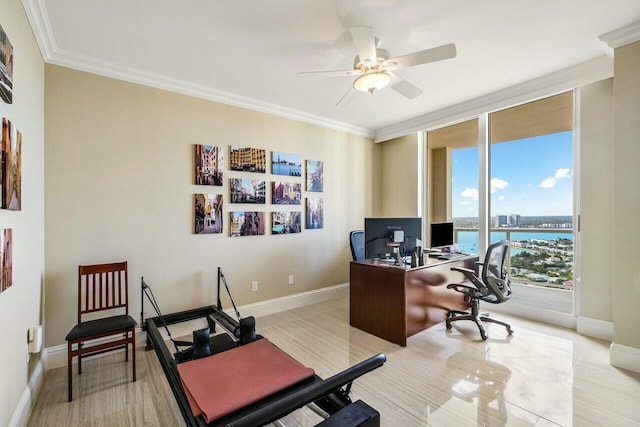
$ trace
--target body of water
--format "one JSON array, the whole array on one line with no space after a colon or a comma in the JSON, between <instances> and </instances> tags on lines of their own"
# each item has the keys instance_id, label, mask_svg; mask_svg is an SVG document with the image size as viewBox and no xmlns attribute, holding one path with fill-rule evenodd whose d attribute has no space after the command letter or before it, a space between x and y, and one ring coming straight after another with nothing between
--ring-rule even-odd
<instances>
[{"instance_id":1,"label":"body of water","mask_svg":"<svg viewBox=\"0 0 640 427\"><path fill-rule=\"evenodd\" d=\"M511 232L510 237L512 241L529 240L533 240L531 239L553 241L560 238L567 239L573 241L573 232L568 230L567 232ZM458 240L457 244L459 250L463 252L478 253L478 248L479 236L477 231L459 231L457 234ZM497 231L491 231L490 244L507 238L507 232ZM514 250L512 250L512 255L514 255Z\"/></svg>"},{"instance_id":2,"label":"body of water","mask_svg":"<svg viewBox=\"0 0 640 427\"><path fill-rule=\"evenodd\" d=\"M301 165L296 165L280 164L274 163L272 167L272 173L276 175L299 176L301 176Z\"/></svg>"}]
</instances>

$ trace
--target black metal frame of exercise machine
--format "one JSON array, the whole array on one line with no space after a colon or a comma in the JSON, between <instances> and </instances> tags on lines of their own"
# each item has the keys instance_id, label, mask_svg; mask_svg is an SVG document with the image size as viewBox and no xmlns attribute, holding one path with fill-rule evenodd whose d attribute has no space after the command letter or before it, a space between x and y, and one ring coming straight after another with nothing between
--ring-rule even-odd
<instances>
[{"instance_id":1,"label":"black metal frame of exercise machine","mask_svg":"<svg viewBox=\"0 0 640 427\"><path fill-rule=\"evenodd\" d=\"M195 319L205 318L213 333L216 324L221 326L227 333L210 336L210 346L211 354L219 353L263 337L255 334L255 320L251 317L242 320L232 300L238 320L232 318L221 309L220 286L222 280L229 293L224 276L218 267L217 304L165 315L161 314L149 288L142 278L142 308L141 317L143 331L147 332L147 350L154 349L185 421L188 426L253 426L271 423L302 407L309 405L315 411L327 417L317 425L328 427L333 425L366 426L376 427L380 425L379 413L362 401L352 402L349 396L353 380L383 365L386 360L384 353L374 356L326 379L317 376L297 384L212 422L207 424L203 418L194 416L181 381L177 366L180 363L191 359L193 347L188 341L174 341L167 326ZM144 297L145 293L159 316L144 320ZM165 328L177 351L172 355L158 328ZM178 347L189 347L183 350Z\"/></svg>"}]
</instances>

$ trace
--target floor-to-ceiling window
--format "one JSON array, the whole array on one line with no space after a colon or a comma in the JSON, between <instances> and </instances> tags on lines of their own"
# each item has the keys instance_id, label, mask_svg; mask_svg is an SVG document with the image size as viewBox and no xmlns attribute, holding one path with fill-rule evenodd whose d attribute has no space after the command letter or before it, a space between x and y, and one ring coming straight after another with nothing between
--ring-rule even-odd
<instances>
[{"instance_id":1,"label":"floor-to-ceiling window","mask_svg":"<svg viewBox=\"0 0 640 427\"><path fill-rule=\"evenodd\" d=\"M488 114L488 140L484 141L478 130L478 120L472 120L427 132L428 179L428 222L453 221L455 228L457 245L461 251L478 253L483 250L479 241L479 232L484 226L491 242L507 238L511 245L509 262L512 282L517 288L513 295L512 304L545 309L571 314L573 310L573 262L574 256L573 231L573 93L562 94ZM479 152L484 143L488 154L486 175L489 179L485 195L479 193L480 166ZM479 200L485 196L489 204L489 214L479 214Z\"/></svg>"},{"instance_id":2,"label":"floor-to-ceiling window","mask_svg":"<svg viewBox=\"0 0 640 427\"><path fill-rule=\"evenodd\" d=\"M490 240L508 239L511 243L510 260L511 281L518 289L513 295L512 304L557 311L569 314L573 313L573 262L574 256L573 233L573 93L562 94L489 114L490 164Z\"/></svg>"},{"instance_id":3,"label":"floor-to-ceiling window","mask_svg":"<svg viewBox=\"0 0 640 427\"><path fill-rule=\"evenodd\" d=\"M428 173L427 196L428 204L427 220L428 224L440 222L454 222L454 240L460 249L469 252L478 252L478 230L479 226L478 199L478 119L473 119L427 132L427 169Z\"/></svg>"}]
</instances>

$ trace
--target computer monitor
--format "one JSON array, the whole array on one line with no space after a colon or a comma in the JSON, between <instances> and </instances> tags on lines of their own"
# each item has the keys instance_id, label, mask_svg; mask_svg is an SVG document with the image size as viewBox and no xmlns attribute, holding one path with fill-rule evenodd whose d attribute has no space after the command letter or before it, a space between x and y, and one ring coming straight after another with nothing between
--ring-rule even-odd
<instances>
[{"instance_id":1,"label":"computer monitor","mask_svg":"<svg viewBox=\"0 0 640 427\"><path fill-rule=\"evenodd\" d=\"M430 228L430 247L433 248L445 247L450 246L454 244L454 227L453 222L443 222L439 223L431 223Z\"/></svg>"},{"instance_id":2,"label":"computer monitor","mask_svg":"<svg viewBox=\"0 0 640 427\"><path fill-rule=\"evenodd\" d=\"M398 239L400 255L407 256L411 254L416 246L422 246L422 218L365 218L365 257L369 259L378 257L382 258L393 254L393 250L386 245Z\"/></svg>"}]
</instances>

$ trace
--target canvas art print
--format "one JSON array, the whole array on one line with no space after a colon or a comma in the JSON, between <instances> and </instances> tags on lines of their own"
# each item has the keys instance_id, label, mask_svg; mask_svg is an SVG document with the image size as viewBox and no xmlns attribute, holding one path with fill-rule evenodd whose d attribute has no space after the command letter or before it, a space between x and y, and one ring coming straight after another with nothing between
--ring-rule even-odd
<instances>
[{"instance_id":1,"label":"canvas art print","mask_svg":"<svg viewBox=\"0 0 640 427\"><path fill-rule=\"evenodd\" d=\"M279 152L272 152L272 174L277 175L281 175L301 177L301 166L302 168L301 158L299 155Z\"/></svg>"},{"instance_id":2,"label":"canvas art print","mask_svg":"<svg viewBox=\"0 0 640 427\"><path fill-rule=\"evenodd\" d=\"M21 210L21 152L22 134L14 128L8 119L2 118L2 208L12 210Z\"/></svg>"},{"instance_id":3,"label":"canvas art print","mask_svg":"<svg viewBox=\"0 0 640 427\"><path fill-rule=\"evenodd\" d=\"M0 293L12 286L12 229L2 229L0 232Z\"/></svg>"},{"instance_id":4,"label":"canvas art print","mask_svg":"<svg viewBox=\"0 0 640 427\"><path fill-rule=\"evenodd\" d=\"M301 183L272 182L272 203L282 205L301 205Z\"/></svg>"},{"instance_id":5,"label":"canvas art print","mask_svg":"<svg viewBox=\"0 0 640 427\"><path fill-rule=\"evenodd\" d=\"M266 185L265 181L233 178L230 181L231 203L242 203L261 204L265 204L266 194Z\"/></svg>"},{"instance_id":6,"label":"canvas art print","mask_svg":"<svg viewBox=\"0 0 640 427\"><path fill-rule=\"evenodd\" d=\"M222 233L222 228L223 224L222 217L222 212L223 202L222 195L210 194L195 194L195 234L215 234Z\"/></svg>"},{"instance_id":7,"label":"canvas art print","mask_svg":"<svg viewBox=\"0 0 640 427\"><path fill-rule=\"evenodd\" d=\"M13 79L13 65L14 61L12 45L2 26L0 24L0 97L5 103L12 104Z\"/></svg>"},{"instance_id":8,"label":"canvas art print","mask_svg":"<svg viewBox=\"0 0 640 427\"><path fill-rule=\"evenodd\" d=\"M306 198L306 229L323 229L323 198Z\"/></svg>"},{"instance_id":9,"label":"canvas art print","mask_svg":"<svg viewBox=\"0 0 640 427\"><path fill-rule=\"evenodd\" d=\"M312 192L323 192L323 162L314 160L307 160L306 165L306 190Z\"/></svg>"},{"instance_id":10,"label":"canvas art print","mask_svg":"<svg viewBox=\"0 0 640 427\"><path fill-rule=\"evenodd\" d=\"M263 173L266 173L266 151L262 149L251 148L235 146L230 146L230 169L236 171Z\"/></svg>"},{"instance_id":11,"label":"canvas art print","mask_svg":"<svg viewBox=\"0 0 640 427\"><path fill-rule=\"evenodd\" d=\"M223 186L223 152L220 147L205 145L195 145L195 181L196 185L204 185Z\"/></svg>"},{"instance_id":12,"label":"canvas art print","mask_svg":"<svg viewBox=\"0 0 640 427\"><path fill-rule=\"evenodd\" d=\"M272 212L272 234L282 234L301 233L301 212L293 211L289 211L285 212Z\"/></svg>"},{"instance_id":13,"label":"canvas art print","mask_svg":"<svg viewBox=\"0 0 640 427\"><path fill-rule=\"evenodd\" d=\"M244 211L234 211L230 213L230 230L231 228L230 234L233 237L263 235L265 234L264 212Z\"/></svg>"}]
</instances>

